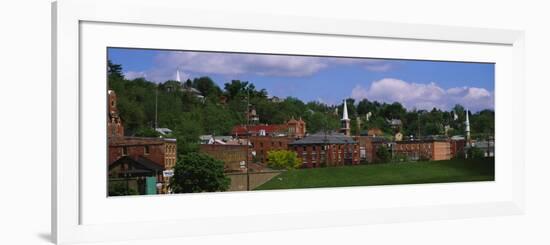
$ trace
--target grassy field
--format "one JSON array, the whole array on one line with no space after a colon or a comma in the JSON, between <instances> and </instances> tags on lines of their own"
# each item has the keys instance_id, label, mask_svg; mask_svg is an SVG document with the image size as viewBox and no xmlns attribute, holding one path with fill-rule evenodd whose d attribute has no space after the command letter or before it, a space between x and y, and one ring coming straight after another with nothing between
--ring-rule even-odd
<instances>
[{"instance_id":1,"label":"grassy field","mask_svg":"<svg viewBox=\"0 0 550 245\"><path fill-rule=\"evenodd\" d=\"M291 170L283 173L255 189L256 190L288 189L301 188L332 187L361 186L384 185L430 183L456 182L475 181L490 181L494 180L494 158L487 158L476 160L453 160L422 162L393 163L320 168Z\"/></svg>"}]
</instances>

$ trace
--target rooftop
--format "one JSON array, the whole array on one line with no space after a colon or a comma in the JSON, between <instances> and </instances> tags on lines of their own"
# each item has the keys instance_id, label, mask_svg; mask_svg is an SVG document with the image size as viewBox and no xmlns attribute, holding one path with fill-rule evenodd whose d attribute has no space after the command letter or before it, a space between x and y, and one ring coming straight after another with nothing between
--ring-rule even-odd
<instances>
[{"instance_id":1,"label":"rooftop","mask_svg":"<svg viewBox=\"0 0 550 245\"><path fill-rule=\"evenodd\" d=\"M314 134L306 136L303 138L298 140L291 143L288 144L290 145L297 145L320 144L355 144L356 142L353 138L340 133L336 134L326 134L320 133L322 134Z\"/></svg>"}]
</instances>

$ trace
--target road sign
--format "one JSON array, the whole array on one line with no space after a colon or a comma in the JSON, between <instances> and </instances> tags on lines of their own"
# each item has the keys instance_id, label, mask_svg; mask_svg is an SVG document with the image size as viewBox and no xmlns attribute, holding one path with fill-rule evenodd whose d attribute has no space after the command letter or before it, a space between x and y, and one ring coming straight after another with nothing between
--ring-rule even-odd
<instances>
[{"instance_id":1,"label":"road sign","mask_svg":"<svg viewBox=\"0 0 550 245\"><path fill-rule=\"evenodd\" d=\"M163 177L172 177L174 174L174 170L164 170L163 173Z\"/></svg>"}]
</instances>

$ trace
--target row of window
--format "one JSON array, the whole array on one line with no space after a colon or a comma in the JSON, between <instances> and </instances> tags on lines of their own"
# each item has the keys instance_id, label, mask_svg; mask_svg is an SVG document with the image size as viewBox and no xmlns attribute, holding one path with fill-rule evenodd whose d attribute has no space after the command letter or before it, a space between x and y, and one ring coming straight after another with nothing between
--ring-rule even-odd
<instances>
[{"instance_id":1,"label":"row of window","mask_svg":"<svg viewBox=\"0 0 550 245\"><path fill-rule=\"evenodd\" d=\"M165 150L166 148L166 153L176 153L176 145L172 144L167 144ZM146 155L150 154L150 147L146 145L147 146L143 146L143 150L145 156ZM122 148L122 155L124 156L128 155L128 148L129 147L125 146L123 147Z\"/></svg>"},{"instance_id":2,"label":"row of window","mask_svg":"<svg viewBox=\"0 0 550 245\"><path fill-rule=\"evenodd\" d=\"M283 142L279 141L278 143L277 141L278 146L281 147L283 146ZM272 141L271 143L271 147L275 147L276 144L277 143ZM263 142L259 142L260 149L261 148L263 148L264 147ZM252 146L254 146L253 144L255 143L252 143Z\"/></svg>"}]
</instances>

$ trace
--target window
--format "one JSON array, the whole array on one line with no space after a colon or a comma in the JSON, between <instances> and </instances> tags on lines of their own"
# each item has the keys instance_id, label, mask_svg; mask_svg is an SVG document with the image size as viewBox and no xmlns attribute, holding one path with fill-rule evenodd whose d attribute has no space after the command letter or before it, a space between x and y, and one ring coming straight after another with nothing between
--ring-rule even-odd
<instances>
[{"instance_id":1,"label":"window","mask_svg":"<svg viewBox=\"0 0 550 245\"><path fill-rule=\"evenodd\" d=\"M149 154L149 146L144 146L144 154L147 155Z\"/></svg>"},{"instance_id":2,"label":"window","mask_svg":"<svg viewBox=\"0 0 550 245\"><path fill-rule=\"evenodd\" d=\"M128 151L127 147L124 146L122 149L122 155L124 156L128 155Z\"/></svg>"},{"instance_id":3,"label":"window","mask_svg":"<svg viewBox=\"0 0 550 245\"><path fill-rule=\"evenodd\" d=\"M279 142L279 147L282 147L282 142Z\"/></svg>"}]
</instances>

